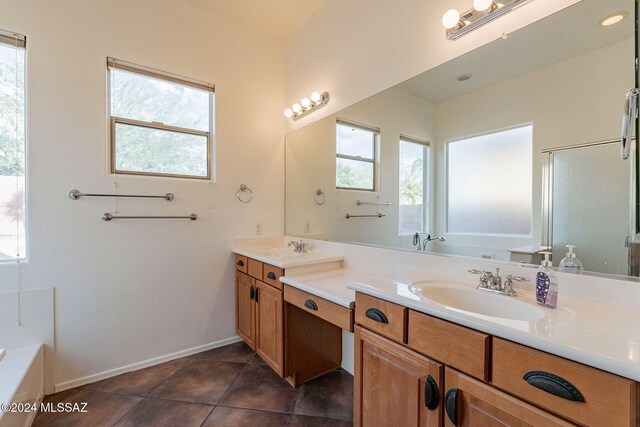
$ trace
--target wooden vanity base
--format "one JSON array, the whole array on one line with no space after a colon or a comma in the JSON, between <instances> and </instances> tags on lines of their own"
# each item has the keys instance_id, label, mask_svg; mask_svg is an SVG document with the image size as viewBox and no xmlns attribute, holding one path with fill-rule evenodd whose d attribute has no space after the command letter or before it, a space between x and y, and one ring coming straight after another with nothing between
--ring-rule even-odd
<instances>
[{"instance_id":1,"label":"wooden vanity base","mask_svg":"<svg viewBox=\"0 0 640 427\"><path fill-rule=\"evenodd\" d=\"M342 354L342 329L291 304L285 303L285 379L294 387L320 376L341 366Z\"/></svg>"}]
</instances>

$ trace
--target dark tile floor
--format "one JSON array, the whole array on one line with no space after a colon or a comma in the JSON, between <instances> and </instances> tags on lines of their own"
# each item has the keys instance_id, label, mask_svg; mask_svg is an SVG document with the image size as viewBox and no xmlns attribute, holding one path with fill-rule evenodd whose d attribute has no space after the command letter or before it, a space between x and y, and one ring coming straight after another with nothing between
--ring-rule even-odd
<instances>
[{"instance_id":1,"label":"dark tile floor","mask_svg":"<svg viewBox=\"0 0 640 427\"><path fill-rule=\"evenodd\" d=\"M279 377L247 346L241 342L121 375L49 396L44 401L54 403L87 403L87 413L40 413L33 426L166 426L247 427L278 426L341 427L352 426L353 412L353 377L341 368L295 389Z\"/></svg>"}]
</instances>

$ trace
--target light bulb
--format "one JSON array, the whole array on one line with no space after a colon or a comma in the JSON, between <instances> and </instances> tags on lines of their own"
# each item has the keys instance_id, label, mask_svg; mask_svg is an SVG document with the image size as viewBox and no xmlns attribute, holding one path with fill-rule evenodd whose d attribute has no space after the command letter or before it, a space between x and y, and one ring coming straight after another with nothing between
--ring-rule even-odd
<instances>
[{"instance_id":1,"label":"light bulb","mask_svg":"<svg viewBox=\"0 0 640 427\"><path fill-rule=\"evenodd\" d=\"M301 112L302 110L301 104L295 103L292 107L293 112L297 114Z\"/></svg>"},{"instance_id":2,"label":"light bulb","mask_svg":"<svg viewBox=\"0 0 640 427\"><path fill-rule=\"evenodd\" d=\"M312 92L310 96L311 100L315 103L318 103L322 98L321 94L319 92L315 91L313 92Z\"/></svg>"},{"instance_id":3,"label":"light bulb","mask_svg":"<svg viewBox=\"0 0 640 427\"><path fill-rule=\"evenodd\" d=\"M460 19L460 13L455 9L451 9L447 11L446 11L442 19L442 25L447 29L452 29L458 26Z\"/></svg>"},{"instance_id":4,"label":"light bulb","mask_svg":"<svg viewBox=\"0 0 640 427\"><path fill-rule=\"evenodd\" d=\"M293 111L289 108L288 108L284 110L284 113L285 117L289 118L292 117L293 113Z\"/></svg>"},{"instance_id":5,"label":"light bulb","mask_svg":"<svg viewBox=\"0 0 640 427\"><path fill-rule=\"evenodd\" d=\"M309 108L311 104L311 100L310 99L305 97L305 98L302 99L300 103L303 108L307 109Z\"/></svg>"},{"instance_id":6,"label":"light bulb","mask_svg":"<svg viewBox=\"0 0 640 427\"><path fill-rule=\"evenodd\" d=\"M473 6L476 11L481 11L479 12L485 11L491 8L493 4L493 0L473 0Z\"/></svg>"}]
</instances>

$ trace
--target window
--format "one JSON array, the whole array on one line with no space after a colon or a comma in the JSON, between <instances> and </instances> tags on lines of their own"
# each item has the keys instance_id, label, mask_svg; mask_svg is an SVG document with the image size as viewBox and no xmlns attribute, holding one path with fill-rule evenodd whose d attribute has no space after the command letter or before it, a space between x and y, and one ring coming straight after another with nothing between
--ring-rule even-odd
<instances>
[{"instance_id":1,"label":"window","mask_svg":"<svg viewBox=\"0 0 640 427\"><path fill-rule=\"evenodd\" d=\"M404 235L428 231L429 215L428 171L429 159L429 142L400 136L399 145L399 234Z\"/></svg>"},{"instance_id":2,"label":"window","mask_svg":"<svg viewBox=\"0 0 640 427\"><path fill-rule=\"evenodd\" d=\"M0 261L12 261L26 258L26 238L25 175L26 168L25 147L25 55L26 37L0 30Z\"/></svg>"},{"instance_id":3,"label":"window","mask_svg":"<svg viewBox=\"0 0 640 427\"><path fill-rule=\"evenodd\" d=\"M108 58L110 94L111 148L111 173L118 173L208 179L212 177L212 150L214 95L213 85L188 79Z\"/></svg>"},{"instance_id":4,"label":"window","mask_svg":"<svg viewBox=\"0 0 640 427\"><path fill-rule=\"evenodd\" d=\"M369 191L375 191L376 186L377 166L376 162L377 152L377 143L380 133L379 129L338 120L336 127L336 188Z\"/></svg>"},{"instance_id":5,"label":"window","mask_svg":"<svg viewBox=\"0 0 640 427\"><path fill-rule=\"evenodd\" d=\"M532 235L532 125L518 127L455 141L447 143L447 231L453 233L503 235Z\"/></svg>"}]
</instances>

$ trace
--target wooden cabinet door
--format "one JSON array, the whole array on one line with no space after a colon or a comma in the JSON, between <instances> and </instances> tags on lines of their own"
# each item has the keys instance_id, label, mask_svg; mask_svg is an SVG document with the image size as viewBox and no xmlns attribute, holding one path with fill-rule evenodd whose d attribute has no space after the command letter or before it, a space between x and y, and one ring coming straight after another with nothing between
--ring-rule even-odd
<instances>
[{"instance_id":1,"label":"wooden cabinet door","mask_svg":"<svg viewBox=\"0 0 640 427\"><path fill-rule=\"evenodd\" d=\"M255 351L256 323L255 319L254 298L255 290L254 279L241 272L236 272L236 330L238 335Z\"/></svg>"},{"instance_id":2,"label":"wooden cabinet door","mask_svg":"<svg viewBox=\"0 0 640 427\"><path fill-rule=\"evenodd\" d=\"M255 298L256 306L256 345L255 352L277 373L283 377L284 368L283 306L283 292L260 281L256 280L256 294Z\"/></svg>"},{"instance_id":3,"label":"wooden cabinet door","mask_svg":"<svg viewBox=\"0 0 640 427\"><path fill-rule=\"evenodd\" d=\"M362 427L435 427L442 425L442 390L444 375L443 366L357 325L355 332L355 391L354 408L355 426Z\"/></svg>"},{"instance_id":4,"label":"wooden cabinet door","mask_svg":"<svg viewBox=\"0 0 640 427\"><path fill-rule=\"evenodd\" d=\"M496 427L515 426L519 427L530 426L534 427L541 426L549 427L560 426L569 426L573 425L544 411L497 390L486 384L459 373L447 367L445 382L446 389L444 401L445 411L445 426L470 427Z\"/></svg>"}]
</instances>

